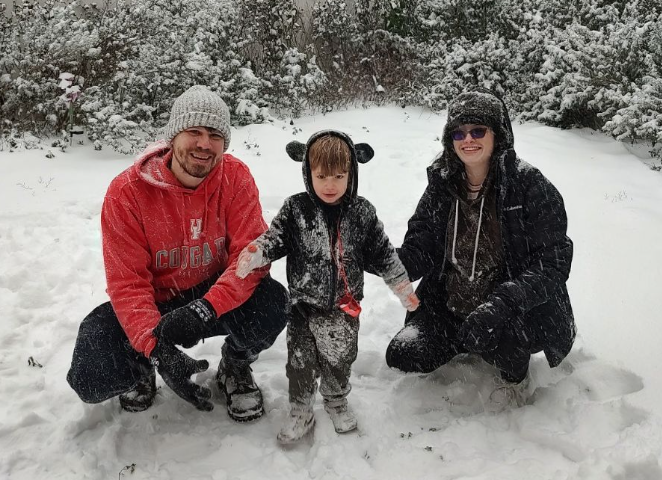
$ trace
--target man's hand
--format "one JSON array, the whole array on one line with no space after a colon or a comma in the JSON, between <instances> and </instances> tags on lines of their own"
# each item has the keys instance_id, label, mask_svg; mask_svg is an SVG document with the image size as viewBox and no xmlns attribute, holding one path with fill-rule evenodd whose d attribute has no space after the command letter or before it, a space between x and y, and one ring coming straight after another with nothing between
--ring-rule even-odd
<instances>
[{"instance_id":1,"label":"man's hand","mask_svg":"<svg viewBox=\"0 0 662 480\"><path fill-rule=\"evenodd\" d=\"M252 271L267 264L265 261L263 254L262 249L252 242L243 249L238 258L236 268L236 276L242 279L249 275Z\"/></svg>"},{"instance_id":2,"label":"man's hand","mask_svg":"<svg viewBox=\"0 0 662 480\"><path fill-rule=\"evenodd\" d=\"M212 394L210 389L196 384L189 378L194 374L206 371L210 364L205 360L195 360L184 353L171 344L160 340L152 352L150 359L167 385L180 397L202 411L211 411L215 407L209 400Z\"/></svg>"},{"instance_id":3,"label":"man's hand","mask_svg":"<svg viewBox=\"0 0 662 480\"><path fill-rule=\"evenodd\" d=\"M487 302L480 305L470 314L461 326L460 335L464 346L469 352L478 353L492 351L497 347L505 321L493 302Z\"/></svg>"},{"instance_id":4,"label":"man's hand","mask_svg":"<svg viewBox=\"0 0 662 480\"><path fill-rule=\"evenodd\" d=\"M414 292L412 285L410 281L406 280L396 285L392 290L398 298L403 306L409 311L414 311L419 307L420 302L417 296Z\"/></svg>"},{"instance_id":5,"label":"man's hand","mask_svg":"<svg viewBox=\"0 0 662 480\"><path fill-rule=\"evenodd\" d=\"M163 315L158 325L154 328L153 333L158 339L176 345L181 345L185 348L190 348L197 344L204 337L204 333L209 327L208 322L215 320L217 318L215 312L211 303L204 299L198 299L184 306Z\"/></svg>"}]
</instances>

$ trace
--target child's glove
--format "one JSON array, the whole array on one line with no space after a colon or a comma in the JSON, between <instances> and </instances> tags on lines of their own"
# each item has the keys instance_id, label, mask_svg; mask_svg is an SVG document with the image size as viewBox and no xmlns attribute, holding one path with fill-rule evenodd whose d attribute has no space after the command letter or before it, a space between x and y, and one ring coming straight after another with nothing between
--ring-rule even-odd
<instances>
[{"instance_id":1,"label":"child's glove","mask_svg":"<svg viewBox=\"0 0 662 480\"><path fill-rule=\"evenodd\" d=\"M254 269L261 267L267 264L264 258L262 250L256 244L252 243L244 248L240 254L237 261L236 272L237 277L242 278L242 279L249 275Z\"/></svg>"},{"instance_id":2,"label":"child's glove","mask_svg":"<svg viewBox=\"0 0 662 480\"><path fill-rule=\"evenodd\" d=\"M409 311L415 311L418 307L420 302L418 298L414 292L411 282L406 280L398 284L391 289L398 298L403 306Z\"/></svg>"}]
</instances>

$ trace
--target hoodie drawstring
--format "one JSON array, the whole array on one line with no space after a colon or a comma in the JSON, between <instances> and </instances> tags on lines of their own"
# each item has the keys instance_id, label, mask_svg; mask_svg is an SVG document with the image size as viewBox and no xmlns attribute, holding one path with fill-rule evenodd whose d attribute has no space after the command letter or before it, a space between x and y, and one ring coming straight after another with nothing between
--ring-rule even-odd
<instances>
[{"instance_id":1,"label":"hoodie drawstring","mask_svg":"<svg viewBox=\"0 0 662 480\"><path fill-rule=\"evenodd\" d=\"M205 182L204 187L204 197L205 201L204 206L204 218L203 223L201 227L201 235L205 236L203 232L208 224L209 206L208 207L209 202L207 188L207 182Z\"/></svg>"},{"instance_id":2,"label":"hoodie drawstring","mask_svg":"<svg viewBox=\"0 0 662 480\"><path fill-rule=\"evenodd\" d=\"M459 201L460 200L456 199L455 207L454 230L452 246L452 252L451 259L453 264L457 266L457 260L455 256L455 251L457 236L458 223L459 211Z\"/></svg>"},{"instance_id":3,"label":"hoodie drawstring","mask_svg":"<svg viewBox=\"0 0 662 480\"><path fill-rule=\"evenodd\" d=\"M484 209L485 196L482 196L480 208L478 225L475 240L471 274L468 279L472 283L475 278L476 261L478 248L480 231L482 224L483 211ZM453 264L457 266L457 260L455 256L455 250L457 237L459 210L459 199L456 199L455 210L454 228L451 259Z\"/></svg>"}]
</instances>

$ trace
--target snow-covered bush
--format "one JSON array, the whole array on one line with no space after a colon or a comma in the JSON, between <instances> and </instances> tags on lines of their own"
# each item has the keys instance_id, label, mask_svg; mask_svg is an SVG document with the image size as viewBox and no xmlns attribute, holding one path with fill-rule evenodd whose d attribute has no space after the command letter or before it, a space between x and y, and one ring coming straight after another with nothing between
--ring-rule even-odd
<instances>
[{"instance_id":1,"label":"snow-covered bush","mask_svg":"<svg viewBox=\"0 0 662 480\"><path fill-rule=\"evenodd\" d=\"M604 33L590 29L582 25L573 23L564 30L553 28L548 29L549 34L543 39L542 50L542 64L538 72L534 73L534 78L525 96L530 103L524 116L553 125L562 127L581 126L596 127L599 111L593 110L590 103L595 96L597 79L609 65L600 64L601 53L600 49L604 44Z\"/></svg>"},{"instance_id":2,"label":"snow-covered bush","mask_svg":"<svg viewBox=\"0 0 662 480\"><path fill-rule=\"evenodd\" d=\"M116 148L123 143L133 149L138 148L146 141L159 136L160 129L165 125L174 99L193 84L205 84L224 98L232 112L239 112L233 118L236 122L261 121L265 114L259 93L264 84L255 78L241 53L243 42L239 37L236 12L230 3L195 0L149 0L132 2L126 9L132 16L128 21L131 28L124 27L137 41L133 54L118 66L113 77L85 105L92 134L91 139L110 143Z\"/></svg>"},{"instance_id":3,"label":"snow-covered bush","mask_svg":"<svg viewBox=\"0 0 662 480\"><path fill-rule=\"evenodd\" d=\"M75 2L63 4L50 0L40 3L25 2L21 5L15 4L13 14L7 21L10 25L5 25L10 36L2 62L3 75L1 112L3 117L24 130L30 130L41 133L51 133L63 129L68 119L68 105L60 100L61 91L59 87L61 73L69 72L75 76L80 84L92 81L103 76L105 68L99 60L104 53L101 37L98 30L94 28L94 12L90 9L83 9Z\"/></svg>"},{"instance_id":4,"label":"snow-covered bush","mask_svg":"<svg viewBox=\"0 0 662 480\"><path fill-rule=\"evenodd\" d=\"M627 105L617 111L605 125L603 130L611 134L617 139L622 141L645 140L651 142L653 148L652 155L662 159L662 80L658 77L651 77L646 79L644 86L626 96Z\"/></svg>"},{"instance_id":5,"label":"snow-covered bush","mask_svg":"<svg viewBox=\"0 0 662 480\"><path fill-rule=\"evenodd\" d=\"M133 151L160 134L175 98L193 84L204 84L220 94L231 109L233 124L262 122L272 114L298 116L306 109L327 110L350 103L368 102L424 105L439 110L460 91L481 86L501 92L515 113L524 119L534 119L559 127L582 126L600 129L622 140L644 140L654 143L656 155L660 155L659 121L662 66L662 4L657 0L487 0L472 3L460 0L319 0L312 6L310 22L305 25L296 0L114 0L88 6L59 0L14 2L12 14L0 16L0 136L14 140L24 132L61 136L71 113L98 147L105 144L121 151ZM60 74L71 73L81 89L74 110L61 100Z\"/></svg>"},{"instance_id":6,"label":"snow-covered bush","mask_svg":"<svg viewBox=\"0 0 662 480\"><path fill-rule=\"evenodd\" d=\"M355 14L350 9L346 0L319 0L313 5L311 19L312 37L316 51L320 60L319 65L333 75L336 70L343 70L348 67L350 58L355 54L353 44L356 40L358 33L358 28Z\"/></svg>"},{"instance_id":7,"label":"snow-covered bush","mask_svg":"<svg viewBox=\"0 0 662 480\"><path fill-rule=\"evenodd\" d=\"M614 35L619 39L618 46L624 50L628 48L636 48L637 55L631 55L626 64L617 64L623 74L623 82L628 82L626 91L610 109L605 109L601 115L607 120L602 129L619 140L626 141L644 140L652 144L652 155L662 159L662 16L654 11L641 21L634 12L630 22L638 22L642 24L615 30ZM633 10L637 11L646 5L634 5Z\"/></svg>"},{"instance_id":8,"label":"snow-covered bush","mask_svg":"<svg viewBox=\"0 0 662 480\"><path fill-rule=\"evenodd\" d=\"M358 63L355 67L353 80L362 87L362 96L368 100L404 104L413 103L413 92L416 91L421 73L421 53L416 36L411 36L414 26L410 2L406 0L357 0L355 7L357 18L358 36L354 42Z\"/></svg>"},{"instance_id":9,"label":"snow-covered bush","mask_svg":"<svg viewBox=\"0 0 662 480\"><path fill-rule=\"evenodd\" d=\"M517 89L520 79L521 72L518 68L516 49L509 48L509 42L504 39L497 34L490 34L486 39L473 43L463 37L444 48L429 49L430 56L425 66L426 70L426 76L429 80L425 88L420 91L420 102L434 109L443 109L451 99L468 88L475 87L488 88L502 95Z\"/></svg>"},{"instance_id":10,"label":"snow-covered bush","mask_svg":"<svg viewBox=\"0 0 662 480\"><path fill-rule=\"evenodd\" d=\"M585 23L595 26L603 22L608 23L594 29L575 21L564 28L548 27L545 34L541 39L542 63L533 77L524 96L524 117L563 127L579 126L600 129L620 110L628 106L632 95L644 85L646 78L651 76L654 63L650 54L651 21L644 24L626 8L621 12L613 5L608 5L600 16L581 17Z\"/></svg>"},{"instance_id":11,"label":"snow-covered bush","mask_svg":"<svg viewBox=\"0 0 662 480\"><path fill-rule=\"evenodd\" d=\"M315 106L329 109L355 100L358 96L359 87L356 77L356 70L359 64L358 40L359 32L355 13L349 6L347 0L319 0L312 6L311 19L311 41L313 50L316 55L316 64L325 73L326 81L311 101Z\"/></svg>"},{"instance_id":12,"label":"snow-covered bush","mask_svg":"<svg viewBox=\"0 0 662 480\"><path fill-rule=\"evenodd\" d=\"M324 74L315 63L315 57L308 58L305 53L299 52L297 48L291 48L285 52L281 60L279 75L271 78L274 85L281 94L275 103L295 117L299 117L313 95L318 89L324 85L326 78Z\"/></svg>"},{"instance_id":13,"label":"snow-covered bush","mask_svg":"<svg viewBox=\"0 0 662 480\"><path fill-rule=\"evenodd\" d=\"M489 35L495 33L501 33L502 14L501 1L497 0L485 0L478 2L467 2L463 0L419 0L416 6L412 8L413 18L409 23L413 31L417 32L421 40L430 40L436 42L453 42L461 38L465 39L471 42L483 40Z\"/></svg>"}]
</instances>

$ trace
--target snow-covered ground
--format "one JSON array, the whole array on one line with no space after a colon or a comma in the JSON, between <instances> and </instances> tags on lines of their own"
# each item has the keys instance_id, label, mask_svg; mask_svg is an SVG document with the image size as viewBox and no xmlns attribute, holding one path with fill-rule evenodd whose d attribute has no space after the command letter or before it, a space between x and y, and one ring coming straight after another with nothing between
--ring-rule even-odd
<instances>
[{"instance_id":1,"label":"snow-covered ground","mask_svg":"<svg viewBox=\"0 0 662 480\"><path fill-rule=\"evenodd\" d=\"M353 370L350 400L359 419L359 432L338 436L317 399L315 436L292 448L280 448L275 438L287 410L286 351L284 333L253 368L265 395L267 416L251 425L231 422L216 390L214 412L198 412L163 385L152 408L140 414L121 413L117 399L98 405L83 405L65 381L79 321L94 307L107 300L100 247L99 212L109 180L133 162L107 151L96 152L88 145L75 145L65 153L54 150L55 158L45 158L46 151L0 152L0 458L0 479L403 479L563 480L567 479L662 480L662 374L659 366L662 359L662 177L614 140L588 131L562 131L532 123L514 126L517 152L551 178L565 198L575 255L569 283L579 334L574 350L559 368L551 370L540 355L532 358L532 383L537 387L532 405L495 416L481 412L481 400L489 390L491 368L477 362L457 362L427 376L406 376L385 367L384 354L388 341L401 327L405 312L380 279L368 275L358 354ZM371 163L361 166L359 192L373 202L394 244L398 246L426 182L426 167L440 147L439 137L445 118L422 110L390 107L311 116L296 121L243 127L234 131L230 152L247 162L256 178L268 222L287 196L303 189L299 165L288 159L283 146L294 138L305 142L311 133L324 128L341 128L357 142L370 142L377 154ZM199 375L197 381L212 384L222 342L219 337L189 350L190 355L210 360L211 370ZM285 282L284 260L271 269L276 278Z\"/></svg>"}]
</instances>

